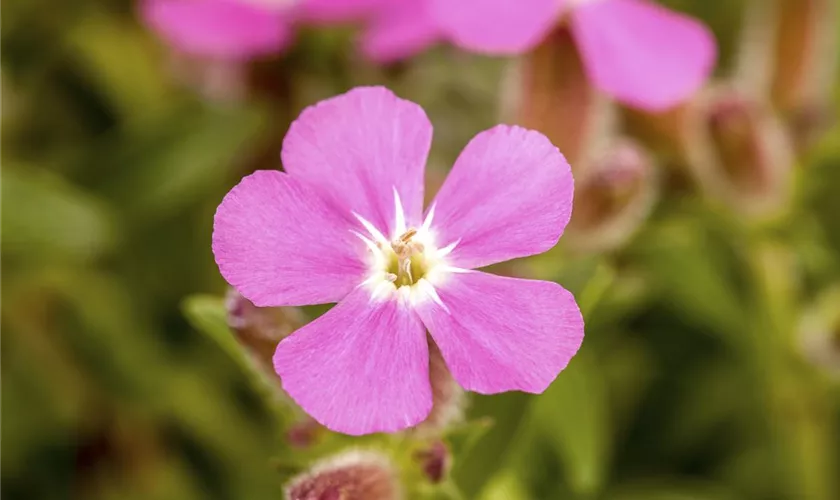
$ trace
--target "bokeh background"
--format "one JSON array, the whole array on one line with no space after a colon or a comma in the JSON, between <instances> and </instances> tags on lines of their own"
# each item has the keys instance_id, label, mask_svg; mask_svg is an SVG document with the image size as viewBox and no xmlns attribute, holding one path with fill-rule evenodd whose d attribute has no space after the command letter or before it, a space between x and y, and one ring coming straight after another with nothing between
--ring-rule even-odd
<instances>
[{"instance_id":1,"label":"bokeh background","mask_svg":"<svg viewBox=\"0 0 840 500\"><path fill-rule=\"evenodd\" d=\"M282 498L283 483L317 459L356 445L374 449L394 458L409 498L670 500L789 499L840 499L840 130L837 125L837 51L838 9L833 0L672 0L664 4L702 19L716 34L720 57L708 89L677 109L656 115L588 100L562 47L547 44L520 59L479 56L442 45L395 65L372 65L355 51L353 27L303 28L287 53L255 62L234 76L177 55L138 21L135 4L124 0L4 1L2 13L2 494L5 499L237 499ZM501 121L527 121L527 103L552 111L549 122L538 124L570 156L578 181L574 228L552 252L502 267L497 272L556 280L574 292L586 318L586 338L579 354L544 395L469 396L464 419L431 438L406 436L342 437L315 427L277 394L275 381L259 367L260 347L230 327L224 298L227 292L209 250L213 213L221 198L242 176L261 168L280 168L279 147L288 124L304 107L361 84L382 84L424 107L436 129L427 188L432 194L459 151L474 134ZM576 132L604 104L615 121L605 137L631 137L637 154L571 158L595 139ZM438 440L444 444L444 474L430 474L418 452ZM304 321L324 312L324 308L276 312L270 321ZM805 43L820 31L822 44ZM816 90L796 93L797 84Z\"/></svg>"}]
</instances>

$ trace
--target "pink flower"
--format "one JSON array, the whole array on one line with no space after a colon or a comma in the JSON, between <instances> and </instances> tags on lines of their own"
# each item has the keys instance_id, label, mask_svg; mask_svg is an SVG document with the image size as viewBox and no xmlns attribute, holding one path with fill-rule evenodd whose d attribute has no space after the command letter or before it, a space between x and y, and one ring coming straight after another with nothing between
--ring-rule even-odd
<instances>
[{"instance_id":1,"label":"pink flower","mask_svg":"<svg viewBox=\"0 0 840 500\"><path fill-rule=\"evenodd\" d=\"M541 393L577 352L583 338L583 320L572 295L555 283L495 276L472 269L511 259L542 253L556 244L571 216L573 182L570 167L557 149L542 134L517 127L498 126L478 134L464 149L433 203L423 212L424 169L433 130L422 108L382 88L359 88L307 108L290 128L283 145L282 158L286 171L259 171L243 179L221 202L214 220L213 251L223 277L257 306L287 306L339 302L328 312L279 343L273 360L284 389L302 408L329 429L350 434L397 431L421 423L432 407L427 329L456 381L467 390L488 394L511 390Z\"/></svg>"},{"instance_id":2,"label":"pink flower","mask_svg":"<svg viewBox=\"0 0 840 500\"><path fill-rule=\"evenodd\" d=\"M284 10L273 9L257 3L244 0L141 0L141 16L145 24L176 50L186 55L229 61L242 61L272 54L284 48L291 38L291 26Z\"/></svg>"},{"instance_id":3,"label":"pink flower","mask_svg":"<svg viewBox=\"0 0 840 500\"><path fill-rule=\"evenodd\" d=\"M410 56L437 40L446 40L466 50L493 55L521 54L534 48L561 22L568 22L581 54L587 73L595 86L616 99L629 105L652 110L665 109L685 100L707 80L716 58L716 48L713 36L703 24L687 16L674 12L647 0L394 0L389 10L380 10L377 22L371 24L365 36L364 50L374 59L386 61Z\"/></svg>"},{"instance_id":4,"label":"pink flower","mask_svg":"<svg viewBox=\"0 0 840 500\"><path fill-rule=\"evenodd\" d=\"M381 0L141 0L141 18L146 25L175 49L187 55L230 61L245 61L281 52L292 42L295 26L302 21L313 23L334 23L360 19Z\"/></svg>"}]
</instances>

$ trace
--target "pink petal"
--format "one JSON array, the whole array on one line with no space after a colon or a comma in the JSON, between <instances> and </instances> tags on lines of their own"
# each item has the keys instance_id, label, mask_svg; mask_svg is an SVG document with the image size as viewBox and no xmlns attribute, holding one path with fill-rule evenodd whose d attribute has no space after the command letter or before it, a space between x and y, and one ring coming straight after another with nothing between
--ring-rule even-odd
<instances>
[{"instance_id":1,"label":"pink petal","mask_svg":"<svg viewBox=\"0 0 840 500\"><path fill-rule=\"evenodd\" d=\"M645 0L603 0L582 3L572 11L572 29L590 77L598 88L626 104L649 110L661 110L675 105L689 97L700 88L710 75L716 58L716 47L714 37L706 27L698 21Z\"/></svg>"},{"instance_id":2,"label":"pink petal","mask_svg":"<svg viewBox=\"0 0 840 500\"><path fill-rule=\"evenodd\" d=\"M382 4L391 0L302 0L298 7L301 20L309 23L328 24L357 21L362 19L369 15Z\"/></svg>"},{"instance_id":3,"label":"pink petal","mask_svg":"<svg viewBox=\"0 0 840 500\"><path fill-rule=\"evenodd\" d=\"M228 0L144 0L141 6L141 16L148 26L177 50L190 55L231 60L244 60L269 54L281 50L291 37L290 29L281 14L242 1Z\"/></svg>"},{"instance_id":4,"label":"pink petal","mask_svg":"<svg viewBox=\"0 0 840 500\"><path fill-rule=\"evenodd\" d=\"M480 267L510 259L542 253L556 244L570 218L574 187L570 167L561 153L541 133L517 127L500 125L479 134L473 138L460 155L434 202L435 213L432 226L436 231L438 244L445 245L459 241L450 257L453 265L468 268Z\"/></svg>"},{"instance_id":5,"label":"pink petal","mask_svg":"<svg viewBox=\"0 0 840 500\"><path fill-rule=\"evenodd\" d=\"M307 108L291 126L283 143L282 158L285 170L297 178L305 179L318 186L328 199L336 205L356 212L388 235L394 230L395 212L394 188L398 191L409 224L418 224L422 211L425 164L431 141L432 127L422 108L411 102L399 98L383 87L359 87L339 96L328 99Z\"/></svg>"},{"instance_id":6,"label":"pink petal","mask_svg":"<svg viewBox=\"0 0 840 500\"><path fill-rule=\"evenodd\" d=\"M281 379L283 388L305 411L323 425L334 431L355 435L377 432L396 432L416 424L423 420L431 409L432 399L429 377L429 360L425 329L415 313L395 300L371 302L369 290L359 287L325 315L300 329L278 345L274 358L275 369Z\"/></svg>"},{"instance_id":7,"label":"pink petal","mask_svg":"<svg viewBox=\"0 0 840 500\"><path fill-rule=\"evenodd\" d=\"M352 234L350 222L318 196L318 192L292 176L276 171L259 171L246 177L226 195L215 214L212 246L216 261L224 278L251 302L260 307L302 305L335 302L342 298L364 279L363 248L360 241Z\"/></svg>"},{"instance_id":8,"label":"pink petal","mask_svg":"<svg viewBox=\"0 0 840 500\"><path fill-rule=\"evenodd\" d=\"M383 5L368 23L362 38L362 50L370 59L382 63L387 63L407 58L417 54L436 42L440 37L438 26L430 11L428 2L415 0L393 0Z\"/></svg>"},{"instance_id":9,"label":"pink petal","mask_svg":"<svg viewBox=\"0 0 840 500\"><path fill-rule=\"evenodd\" d=\"M583 341L584 331L583 320L573 295L555 283L502 277L475 271L451 275L451 280L438 288L438 294L447 311L431 300L420 305L417 311L440 349L447 364L454 377L465 389L485 394L514 390L536 393L544 391L574 356Z\"/></svg>"},{"instance_id":10,"label":"pink petal","mask_svg":"<svg viewBox=\"0 0 840 500\"><path fill-rule=\"evenodd\" d=\"M505 55L522 53L534 47L550 31L557 21L564 0L424 0L430 2L441 29L453 43L467 50L482 53Z\"/></svg>"}]
</instances>

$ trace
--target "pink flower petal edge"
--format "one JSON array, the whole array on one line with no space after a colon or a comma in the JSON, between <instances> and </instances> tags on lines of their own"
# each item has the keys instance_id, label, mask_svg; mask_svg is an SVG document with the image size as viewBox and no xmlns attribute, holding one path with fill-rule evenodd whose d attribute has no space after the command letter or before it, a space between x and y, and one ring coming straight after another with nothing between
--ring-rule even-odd
<instances>
[{"instance_id":1,"label":"pink flower petal edge","mask_svg":"<svg viewBox=\"0 0 840 500\"><path fill-rule=\"evenodd\" d=\"M716 57L716 45L713 35L701 22L645 0L602 0L595 2L585 2L572 9L572 29L587 71L595 86L625 104L653 111L669 108L687 99L703 85L712 71Z\"/></svg>"},{"instance_id":2,"label":"pink flower petal edge","mask_svg":"<svg viewBox=\"0 0 840 500\"><path fill-rule=\"evenodd\" d=\"M367 290L360 287L320 318L305 326L279 343L274 358L274 364L285 391L312 417L331 430L353 435L375 432L395 432L417 424L431 411L432 399L429 377L429 357L425 329L414 312L394 301L371 301Z\"/></svg>"},{"instance_id":3,"label":"pink flower petal edge","mask_svg":"<svg viewBox=\"0 0 840 500\"><path fill-rule=\"evenodd\" d=\"M359 214L388 235L392 231L395 212L394 189L399 193L410 224L419 224L422 211L425 165L432 138L432 126L422 108L412 102L401 99L383 87L359 87L339 96L325 100L304 110L290 128L283 142L282 159L285 170L295 177L305 179L317 185L326 197L338 207Z\"/></svg>"},{"instance_id":4,"label":"pink flower petal edge","mask_svg":"<svg viewBox=\"0 0 840 500\"><path fill-rule=\"evenodd\" d=\"M544 252L556 244L571 216L574 186L570 165L554 145L541 133L515 126L500 125L476 135L463 150L432 204L439 238L442 242L459 241L452 255L453 265L465 268L475 268Z\"/></svg>"},{"instance_id":5,"label":"pink flower petal edge","mask_svg":"<svg viewBox=\"0 0 840 500\"><path fill-rule=\"evenodd\" d=\"M442 32L456 45L467 50L486 54L505 55L520 54L532 48L542 40L553 27L565 2L561 0L530 0L526 2L518 0L426 0L431 2L432 9Z\"/></svg>"},{"instance_id":6,"label":"pink flower petal edge","mask_svg":"<svg viewBox=\"0 0 840 500\"><path fill-rule=\"evenodd\" d=\"M418 312L442 353L448 367L459 384L466 389L484 394L515 390L536 393L543 392L575 355L583 340L583 319L572 295L556 283L503 277L473 271L454 275L437 291L446 310L434 302L428 302L419 308Z\"/></svg>"},{"instance_id":7,"label":"pink flower petal edge","mask_svg":"<svg viewBox=\"0 0 840 500\"><path fill-rule=\"evenodd\" d=\"M229 0L143 0L140 6L141 19L155 32L175 49L189 55L239 61L262 56L282 50L291 38L290 28L282 14L243 1Z\"/></svg>"},{"instance_id":8,"label":"pink flower petal edge","mask_svg":"<svg viewBox=\"0 0 840 500\"><path fill-rule=\"evenodd\" d=\"M363 258L364 247L351 233L349 221L323 201L316 190L287 174L276 171L259 171L246 177L226 195L215 214L212 246L216 261L223 277L245 297L258 306L306 305L339 301L363 280L366 269Z\"/></svg>"},{"instance_id":9,"label":"pink flower petal edge","mask_svg":"<svg viewBox=\"0 0 840 500\"><path fill-rule=\"evenodd\" d=\"M371 17L366 25L361 41L362 51L371 60L382 63L388 63L408 58L417 54L437 42L441 37L437 23L430 11L429 3L425 1L409 0L395 0L378 9L377 13Z\"/></svg>"}]
</instances>

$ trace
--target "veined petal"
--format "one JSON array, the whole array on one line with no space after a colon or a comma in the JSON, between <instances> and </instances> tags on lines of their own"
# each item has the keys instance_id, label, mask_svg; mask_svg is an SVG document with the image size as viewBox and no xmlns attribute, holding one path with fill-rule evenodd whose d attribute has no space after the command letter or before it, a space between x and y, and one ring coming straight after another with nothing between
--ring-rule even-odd
<instances>
[{"instance_id":1,"label":"veined petal","mask_svg":"<svg viewBox=\"0 0 840 500\"><path fill-rule=\"evenodd\" d=\"M431 300L418 304L417 311L443 355L449 369L454 377L465 389L485 394L514 390L536 393L544 391L575 354L583 341L583 320L573 295L555 283L502 277L476 271L454 275L437 290L449 313Z\"/></svg>"},{"instance_id":2,"label":"veined petal","mask_svg":"<svg viewBox=\"0 0 840 500\"><path fill-rule=\"evenodd\" d=\"M141 6L141 15L144 22L162 38L176 49L186 54L230 60L244 60L269 54L281 50L290 39L291 30L283 14L247 2L231 0L144 0Z\"/></svg>"},{"instance_id":3,"label":"veined petal","mask_svg":"<svg viewBox=\"0 0 840 500\"><path fill-rule=\"evenodd\" d=\"M432 138L432 127L424 111L416 104L399 98L384 87L359 87L339 96L325 100L306 109L291 126L283 144L282 157L284 168L294 177L305 179L318 187L325 197L337 206L353 211L372 223L389 237L393 237L395 214L394 189L398 192L406 212L406 221L411 225L421 223L425 164Z\"/></svg>"},{"instance_id":4,"label":"veined petal","mask_svg":"<svg viewBox=\"0 0 840 500\"><path fill-rule=\"evenodd\" d=\"M570 218L574 187L570 167L560 152L541 133L517 127L500 125L479 134L469 143L460 155L434 202L435 215L432 226L436 233L436 241L443 246L460 239L448 259L454 267L473 268L544 252L556 244Z\"/></svg>"},{"instance_id":5,"label":"veined petal","mask_svg":"<svg viewBox=\"0 0 840 500\"><path fill-rule=\"evenodd\" d=\"M361 41L363 52L372 60L383 63L391 62L407 58L417 54L436 42L440 39L440 30L430 10L429 2L420 0L392 0L383 4L372 17L367 24Z\"/></svg>"},{"instance_id":6,"label":"veined petal","mask_svg":"<svg viewBox=\"0 0 840 500\"><path fill-rule=\"evenodd\" d=\"M443 32L453 43L466 50L483 53L500 55L517 54L525 52L535 46L551 29L556 22L564 1L558 0L428 0L431 4L436 18Z\"/></svg>"},{"instance_id":7,"label":"veined petal","mask_svg":"<svg viewBox=\"0 0 840 500\"><path fill-rule=\"evenodd\" d=\"M246 177L226 195L215 214L212 247L221 273L229 283L254 304L261 307L318 304L338 301L364 280L366 269L363 259L364 245L351 231L350 221L319 197L318 193L301 181L279 171L259 171Z\"/></svg>"},{"instance_id":8,"label":"veined petal","mask_svg":"<svg viewBox=\"0 0 840 500\"><path fill-rule=\"evenodd\" d=\"M274 358L274 364L285 391L309 414L319 422L334 431L355 435L379 432L395 432L417 424L427 416L431 408L432 398L429 380L429 355L424 326L411 308L394 300L371 301L369 290L360 286L323 316L302 328L279 343Z\"/></svg>"},{"instance_id":9,"label":"veined petal","mask_svg":"<svg viewBox=\"0 0 840 500\"><path fill-rule=\"evenodd\" d=\"M716 57L716 47L713 35L703 24L696 20L646 0L601 0L581 3L572 9L572 29L588 74L596 86L625 104L651 110L661 110L675 105L691 96L710 76Z\"/></svg>"}]
</instances>

